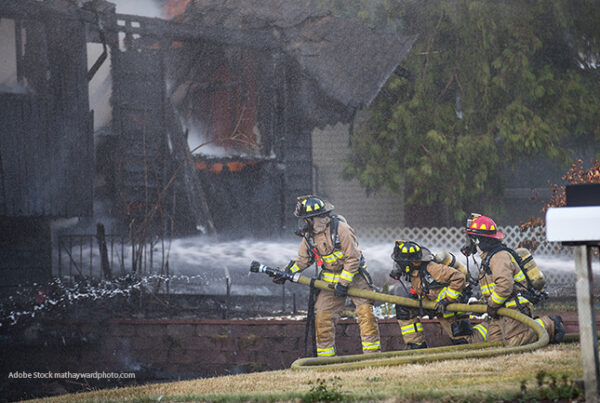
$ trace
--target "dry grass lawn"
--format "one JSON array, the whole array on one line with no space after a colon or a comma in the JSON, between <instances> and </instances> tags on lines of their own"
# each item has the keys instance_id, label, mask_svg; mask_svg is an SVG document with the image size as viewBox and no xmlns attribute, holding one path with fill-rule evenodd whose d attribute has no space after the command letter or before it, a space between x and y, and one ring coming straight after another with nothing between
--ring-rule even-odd
<instances>
[{"instance_id":1,"label":"dry grass lawn","mask_svg":"<svg viewBox=\"0 0 600 403\"><path fill-rule=\"evenodd\" d=\"M393 402L416 401L494 401L515 399L524 380L528 391L539 390L536 377L542 370L557 378L559 383L565 377L572 381L582 378L582 368L579 344L563 344L544 348L533 352L501 356L484 359L451 360L426 364L414 364L392 367L369 368L344 372L324 372L283 370L194 380L97 391L83 394L66 395L42 400L46 402L102 402L211 401L234 402L257 401L299 401L315 388L319 379L327 392L340 392L346 401L382 401Z\"/></svg>"}]
</instances>

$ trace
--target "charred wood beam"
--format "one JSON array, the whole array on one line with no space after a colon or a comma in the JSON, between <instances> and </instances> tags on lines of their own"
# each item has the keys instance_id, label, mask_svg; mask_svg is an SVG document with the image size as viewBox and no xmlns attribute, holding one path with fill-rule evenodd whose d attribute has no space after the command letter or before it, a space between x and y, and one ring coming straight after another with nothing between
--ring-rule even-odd
<instances>
[{"instance_id":1,"label":"charred wood beam","mask_svg":"<svg viewBox=\"0 0 600 403\"><path fill-rule=\"evenodd\" d=\"M101 30L99 33L103 47L103 51L94 64L90 69L87 74L87 79L89 83L107 58L108 56L108 52L106 42L104 35L104 34Z\"/></svg>"},{"instance_id":2,"label":"charred wood beam","mask_svg":"<svg viewBox=\"0 0 600 403\"><path fill-rule=\"evenodd\" d=\"M196 228L203 227L208 234L213 235L217 232L203 187L193 162L193 157L186 140L187 135L180 123L173 105L169 103L166 112L170 130L174 156L181 166L182 170L182 180L184 187L184 191L191 208L190 212L195 222Z\"/></svg>"},{"instance_id":3,"label":"charred wood beam","mask_svg":"<svg viewBox=\"0 0 600 403\"><path fill-rule=\"evenodd\" d=\"M237 30L220 27L201 26L167 20L123 14L116 14L116 24L106 27L107 30L122 32L163 39L178 40L184 41L189 40L205 40L226 45L236 45L260 48L264 49L281 47L281 41L277 38L272 29L256 30Z\"/></svg>"},{"instance_id":4,"label":"charred wood beam","mask_svg":"<svg viewBox=\"0 0 600 403\"><path fill-rule=\"evenodd\" d=\"M0 2L0 15L15 18L23 18L40 20L45 18L52 17L74 20L78 20L90 23L96 23L97 19L96 13L92 11L83 9L78 7L72 3L62 0L45 1L41 2L36 0L4 0Z\"/></svg>"},{"instance_id":5,"label":"charred wood beam","mask_svg":"<svg viewBox=\"0 0 600 403\"><path fill-rule=\"evenodd\" d=\"M57 0L40 2L36 0L1 0L0 5L0 15L15 18L28 18L40 20L44 18L53 17L71 20L79 20L105 31L122 32L161 39L178 40L206 40L225 45L236 45L260 48L281 48L281 43L277 33L273 29L251 30L238 30L219 27L202 26L168 20L124 14L115 14L112 9L92 10L78 7L71 3L64 0Z\"/></svg>"}]
</instances>

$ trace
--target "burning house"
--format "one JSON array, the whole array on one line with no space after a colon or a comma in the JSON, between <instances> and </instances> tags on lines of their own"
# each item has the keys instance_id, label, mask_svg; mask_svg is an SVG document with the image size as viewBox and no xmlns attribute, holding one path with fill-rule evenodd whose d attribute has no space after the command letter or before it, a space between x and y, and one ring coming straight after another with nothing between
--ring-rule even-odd
<instances>
[{"instance_id":1,"label":"burning house","mask_svg":"<svg viewBox=\"0 0 600 403\"><path fill-rule=\"evenodd\" d=\"M0 74L0 116L2 131L0 138L0 223L3 283L8 286L29 279L40 279L51 276L51 227L58 218L92 217L97 203L107 206L105 213L121 224L110 230L139 235L156 234L168 228L179 234L202 233L258 236L279 234L292 224L290 214L297 195L313 192L313 165L311 159L311 132L326 125L351 121L357 109L369 104L412 46L414 38L378 33L352 22L315 11L308 1L249 1L175 0L163 1L163 19L116 13L115 4L102 0L8 0L0 3L1 57ZM94 135L96 111L90 101L90 83L99 70L109 67L110 120ZM92 43L99 52L90 59Z\"/></svg>"}]
</instances>

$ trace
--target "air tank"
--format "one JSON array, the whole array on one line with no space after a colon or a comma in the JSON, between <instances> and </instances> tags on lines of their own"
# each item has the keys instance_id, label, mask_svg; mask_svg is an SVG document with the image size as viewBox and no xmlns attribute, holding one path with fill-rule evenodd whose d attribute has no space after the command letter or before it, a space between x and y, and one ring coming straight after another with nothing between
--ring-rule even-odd
<instances>
[{"instance_id":1,"label":"air tank","mask_svg":"<svg viewBox=\"0 0 600 403\"><path fill-rule=\"evenodd\" d=\"M521 257L521 268L529 279L533 287L538 290L542 290L545 286L546 280L543 274L539 269L537 265L530 252L525 248L518 248L514 251Z\"/></svg>"},{"instance_id":2,"label":"air tank","mask_svg":"<svg viewBox=\"0 0 600 403\"><path fill-rule=\"evenodd\" d=\"M461 262L457 260L455 256L451 253L446 251L439 251L435 256L435 261L442 264L452 267L458 270L465 275L469 280L469 275L466 266Z\"/></svg>"}]
</instances>

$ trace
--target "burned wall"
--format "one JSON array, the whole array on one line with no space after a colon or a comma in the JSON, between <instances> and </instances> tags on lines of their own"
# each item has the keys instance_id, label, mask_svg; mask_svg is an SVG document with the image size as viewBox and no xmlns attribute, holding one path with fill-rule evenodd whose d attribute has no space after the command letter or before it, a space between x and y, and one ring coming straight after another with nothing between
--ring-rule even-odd
<instances>
[{"instance_id":1,"label":"burned wall","mask_svg":"<svg viewBox=\"0 0 600 403\"><path fill-rule=\"evenodd\" d=\"M0 284L2 288L13 287L23 283L45 281L51 277L51 243L50 220L56 217L74 217L91 216L93 209L93 190L94 156L92 129L92 114L89 110L86 47L86 25L66 3L50 2L41 3L23 0L0 2L0 22L2 26L0 66L0 135Z\"/></svg>"},{"instance_id":2,"label":"burned wall","mask_svg":"<svg viewBox=\"0 0 600 403\"><path fill-rule=\"evenodd\" d=\"M15 36L3 40L16 40L16 59L18 87L6 88L0 95L0 215L16 217L41 216L54 216L69 217L90 215L92 210L92 182L94 162L93 142L87 92L87 65L85 43L86 33L84 23L77 21L61 21L50 16L39 21L17 18Z\"/></svg>"}]
</instances>

